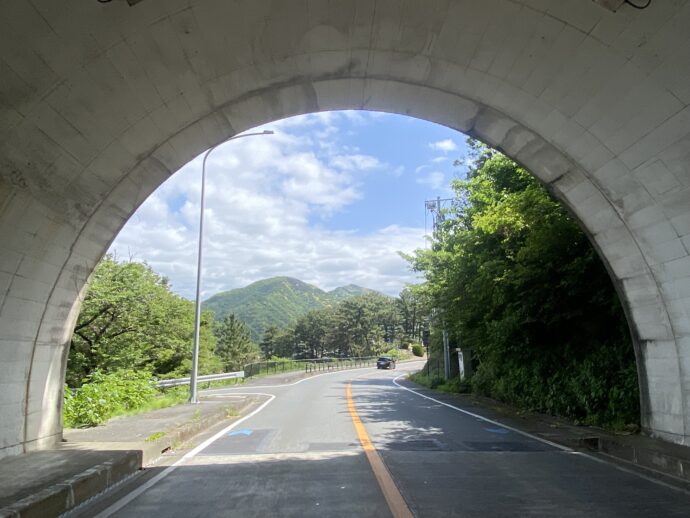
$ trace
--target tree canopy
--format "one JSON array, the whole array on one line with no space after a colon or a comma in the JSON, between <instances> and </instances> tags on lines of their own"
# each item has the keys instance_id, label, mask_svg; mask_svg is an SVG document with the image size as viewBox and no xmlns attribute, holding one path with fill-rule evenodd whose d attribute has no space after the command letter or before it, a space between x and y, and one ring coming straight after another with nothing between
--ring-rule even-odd
<instances>
[{"instance_id":1,"label":"tree canopy","mask_svg":"<svg viewBox=\"0 0 690 518\"><path fill-rule=\"evenodd\" d=\"M192 342L194 321L194 308L192 302L172 293L168 281L156 273L146 264L135 262L119 262L107 255L97 266L91 278L72 337L66 379L69 386L79 387L83 380L97 370L106 373L124 369L144 369L159 377L175 377L188 375L191 367ZM214 372L220 370L220 363L214 354L215 339L211 331L212 313L206 312L202 315L200 349L200 372Z\"/></svg>"},{"instance_id":2,"label":"tree canopy","mask_svg":"<svg viewBox=\"0 0 690 518\"><path fill-rule=\"evenodd\" d=\"M449 330L455 344L473 349L478 363L472 386L479 392L535 409L597 422L614 421L635 422L639 419L637 374L633 349L624 313L607 271L585 235L568 213L527 171L502 154L474 143L473 164L465 180L454 180L455 201L438 226L429 249L417 251L410 259L414 268L426 274L428 294L439 315L439 326Z\"/></svg>"}]
</instances>

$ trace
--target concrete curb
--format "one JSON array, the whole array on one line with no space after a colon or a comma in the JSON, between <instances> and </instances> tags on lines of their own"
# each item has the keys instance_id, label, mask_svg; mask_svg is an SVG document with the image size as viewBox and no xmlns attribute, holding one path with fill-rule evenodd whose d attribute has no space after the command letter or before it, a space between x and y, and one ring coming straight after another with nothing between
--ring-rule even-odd
<instances>
[{"instance_id":1,"label":"concrete curb","mask_svg":"<svg viewBox=\"0 0 690 518\"><path fill-rule=\"evenodd\" d=\"M228 418L226 408L195 421L182 424L156 441L135 443L125 443L128 447L117 453L117 458L97 465L67 479L44 489L11 505L0 509L0 518L43 518L56 517L71 510L131 476L143 468L152 464L165 452L192 438L211 426ZM255 398L248 398L237 410L239 416L255 403Z\"/></svg>"},{"instance_id":2,"label":"concrete curb","mask_svg":"<svg viewBox=\"0 0 690 518\"><path fill-rule=\"evenodd\" d=\"M163 437L154 441L142 443L142 454L143 452L142 467L148 466L159 458L164 453L169 450L174 449L182 443L192 438L211 426L225 419L228 419L227 410L222 410L194 421L183 424L176 429L168 433ZM256 402L256 398L248 397L240 406L234 409L238 412L238 417Z\"/></svg>"},{"instance_id":3,"label":"concrete curb","mask_svg":"<svg viewBox=\"0 0 690 518\"><path fill-rule=\"evenodd\" d=\"M15 518L35 518L58 516L112 486L122 481L141 468L142 458L142 452L134 450L123 450L121 458L105 462L84 471L62 482L49 487L35 494L21 500L12 505L0 510L0 518L10 517Z\"/></svg>"},{"instance_id":4,"label":"concrete curb","mask_svg":"<svg viewBox=\"0 0 690 518\"><path fill-rule=\"evenodd\" d=\"M690 449L674 444L665 445L663 450L632 444L628 444L614 437L599 436L595 445L589 446L592 450L597 451L612 457L660 474L677 478L690 484Z\"/></svg>"}]
</instances>

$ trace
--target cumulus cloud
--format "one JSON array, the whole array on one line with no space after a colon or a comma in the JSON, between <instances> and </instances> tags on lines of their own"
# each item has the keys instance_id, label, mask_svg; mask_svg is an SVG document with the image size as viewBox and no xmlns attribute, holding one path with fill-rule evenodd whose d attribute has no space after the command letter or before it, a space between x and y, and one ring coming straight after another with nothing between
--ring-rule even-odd
<instances>
[{"instance_id":1,"label":"cumulus cloud","mask_svg":"<svg viewBox=\"0 0 690 518\"><path fill-rule=\"evenodd\" d=\"M420 177L416 180L418 184L427 185L434 189L439 189L446 185L445 177L444 173L437 171L432 171Z\"/></svg>"},{"instance_id":2,"label":"cumulus cloud","mask_svg":"<svg viewBox=\"0 0 690 518\"><path fill-rule=\"evenodd\" d=\"M457 146L452 139L445 139L436 142L430 143L429 146L431 149L444 152L449 152L457 150Z\"/></svg>"},{"instance_id":3,"label":"cumulus cloud","mask_svg":"<svg viewBox=\"0 0 690 518\"><path fill-rule=\"evenodd\" d=\"M316 217L326 217L344 209L363 196L362 183L368 172L376 170L396 171L400 168L340 144L333 136L343 119L359 124L365 115L339 112L307 115L284 120L266 127L276 131L276 135L251 137L228 143L216 149L207 162L203 288L203 298L271 276L289 275L326 289L353 283L396 295L404 285L417 279L397 252L409 252L423 245L424 228L390 226L367 234L352 231L334 230L310 223ZM170 278L174 291L192 299L195 285L201 166L201 157L197 157L175 174L148 199L126 225L110 249L121 258L131 257L148 262L157 272ZM329 135L329 145L318 145L324 135Z\"/></svg>"}]
</instances>

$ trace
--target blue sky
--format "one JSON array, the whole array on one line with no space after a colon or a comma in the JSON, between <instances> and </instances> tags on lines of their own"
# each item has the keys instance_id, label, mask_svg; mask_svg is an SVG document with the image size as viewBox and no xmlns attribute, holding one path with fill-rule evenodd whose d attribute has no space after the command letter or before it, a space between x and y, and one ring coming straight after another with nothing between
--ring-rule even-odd
<instances>
[{"instance_id":1,"label":"blue sky","mask_svg":"<svg viewBox=\"0 0 690 518\"><path fill-rule=\"evenodd\" d=\"M312 113L279 121L252 130L273 129L276 135L249 137L228 143L216 149L207 161L203 298L271 276L289 275L326 289L352 283L395 295L408 283L419 281L396 252L425 247L425 199L451 196L449 185L452 177L465 175L453 162L468 155L464 135L453 130L410 117L362 111ZM199 206L200 156L177 172L144 203L126 225L110 249L119 259L143 260L171 280L174 291L192 299L194 290Z\"/></svg>"}]
</instances>

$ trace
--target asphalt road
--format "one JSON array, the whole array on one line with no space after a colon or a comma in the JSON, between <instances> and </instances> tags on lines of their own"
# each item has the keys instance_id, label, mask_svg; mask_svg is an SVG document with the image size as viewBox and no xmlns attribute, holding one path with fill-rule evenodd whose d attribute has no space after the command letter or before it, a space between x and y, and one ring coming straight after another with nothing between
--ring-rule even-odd
<instances>
[{"instance_id":1,"label":"asphalt road","mask_svg":"<svg viewBox=\"0 0 690 518\"><path fill-rule=\"evenodd\" d=\"M203 444L173 468L162 468L128 487L126 497L110 501L98 517L205 517L209 516L258 517L381 517L394 516L445 517L454 516L643 517L690 516L690 495L585 456L558 447L425 398L404 388L413 386L395 378L422 365L418 363L387 372L370 369L338 372L313 377L289 385L224 389L223 393L260 392L266 400L257 412ZM351 400L348 406L347 386L351 385Z\"/></svg>"}]
</instances>

